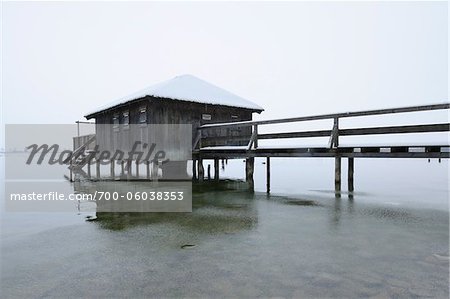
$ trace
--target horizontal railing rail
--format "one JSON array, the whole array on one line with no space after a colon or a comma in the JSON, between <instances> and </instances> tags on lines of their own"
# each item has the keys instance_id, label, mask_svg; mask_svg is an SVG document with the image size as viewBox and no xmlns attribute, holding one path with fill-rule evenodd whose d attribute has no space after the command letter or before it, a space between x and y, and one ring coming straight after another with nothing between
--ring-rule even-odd
<instances>
[{"instance_id":1,"label":"horizontal railing rail","mask_svg":"<svg viewBox=\"0 0 450 299\"><path fill-rule=\"evenodd\" d=\"M297 122L329 119L342 118L363 116L367 116L398 113L415 112L426 111L450 109L450 103L444 103L440 104L406 107L383 109L352 112L319 115L290 118L254 121L248 121L236 122L222 123L208 124L200 126L198 129L201 130L212 128L222 127L245 126L286 123L293 122Z\"/></svg>"},{"instance_id":2,"label":"horizontal railing rail","mask_svg":"<svg viewBox=\"0 0 450 299\"><path fill-rule=\"evenodd\" d=\"M370 135L387 134L417 133L438 132L444 132L450 130L450 123L445 123L441 124L421 125L401 126L379 127L360 128L348 129L339 129L339 135L342 136ZM332 130L322 130L318 131L305 131L299 132L277 133L258 134L258 139L267 139L290 138L320 137L326 137L331 135Z\"/></svg>"},{"instance_id":3,"label":"horizontal railing rail","mask_svg":"<svg viewBox=\"0 0 450 299\"><path fill-rule=\"evenodd\" d=\"M336 148L339 144L339 136L350 136L367 135L390 134L421 133L450 132L450 123L441 123L414 125L390 126L355 128L339 129L339 119L343 118L380 115L400 113L408 113L450 109L450 103L439 104L418 106L372 110L320 115L268 120L209 124L201 126L198 129L193 148L202 147L202 142L206 141L213 142L225 142L228 140L242 140L243 136L203 136L202 132L209 129L213 129L235 127L245 127L252 126L253 128L250 136L247 137L247 149L258 148L258 140L290 138L329 137L328 148ZM333 126L331 130L300 131L296 132L285 132L258 134L258 126L262 125L279 124L308 121L322 120L333 119Z\"/></svg>"}]
</instances>

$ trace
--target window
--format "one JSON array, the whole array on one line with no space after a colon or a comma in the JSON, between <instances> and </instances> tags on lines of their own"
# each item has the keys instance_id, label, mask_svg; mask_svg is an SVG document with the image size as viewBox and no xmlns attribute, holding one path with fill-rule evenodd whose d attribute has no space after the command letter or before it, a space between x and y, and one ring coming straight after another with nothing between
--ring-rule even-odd
<instances>
[{"instance_id":1,"label":"window","mask_svg":"<svg viewBox=\"0 0 450 299\"><path fill-rule=\"evenodd\" d=\"M231 119L233 120L237 120L240 118L236 115L231 115Z\"/></svg>"},{"instance_id":2,"label":"window","mask_svg":"<svg viewBox=\"0 0 450 299\"><path fill-rule=\"evenodd\" d=\"M141 124L145 124L147 121L147 112L145 107L144 107L139 110L139 123Z\"/></svg>"},{"instance_id":3,"label":"window","mask_svg":"<svg viewBox=\"0 0 450 299\"><path fill-rule=\"evenodd\" d=\"M122 115L122 124L125 126L123 127L128 127L129 123L129 111L124 111Z\"/></svg>"},{"instance_id":4,"label":"window","mask_svg":"<svg viewBox=\"0 0 450 299\"><path fill-rule=\"evenodd\" d=\"M202 114L202 120L211 120L212 119L211 114Z\"/></svg>"},{"instance_id":5,"label":"window","mask_svg":"<svg viewBox=\"0 0 450 299\"><path fill-rule=\"evenodd\" d=\"M113 128L115 129L119 127L119 114L117 113L115 113L112 118L112 119Z\"/></svg>"}]
</instances>

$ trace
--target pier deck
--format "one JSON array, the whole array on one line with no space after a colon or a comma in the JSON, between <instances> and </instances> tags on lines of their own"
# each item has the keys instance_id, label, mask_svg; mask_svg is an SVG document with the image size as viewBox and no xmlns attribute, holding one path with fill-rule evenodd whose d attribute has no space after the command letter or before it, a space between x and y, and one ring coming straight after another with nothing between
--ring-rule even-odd
<instances>
[{"instance_id":1,"label":"pier deck","mask_svg":"<svg viewBox=\"0 0 450 299\"><path fill-rule=\"evenodd\" d=\"M193 169L194 179L203 180L204 176L203 160L208 159L214 160L214 179L219 180L218 161L222 159L246 159L246 179L253 189L254 157L266 157L267 192L270 192L270 158L280 157L289 158L335 158L335 189L337 196L340 196L341 184L341 158L348 158L348 181L349 191L353 191L354 158L415 158L438 159L450 159L450 145L441 143L419 144L394 142L381 144L360 144L344 145L340 144L340 136L358 136L406 134L446 133L450 132L450 123L439 123L357 128L350 128L340 129L339 120L343 118L361 117L381 115L386 116L399 113L408 114L419 112L427 112L435 110L449 110L450 103L439 104L353 112L258 121L251 121L211 124L200 126L193 147ZM259 127L264 125L283 124L297 122L328 120L333 120L332 129L326 130L287 132L268 133L262 134L258 133ZM273 139L310 138L312 137L328 137L328 144L319 146L258 146L258 141ZM243 140L232 136L220 136L208 133L222 128L236 129L252 126L252 133L247 146L234 146L233 143L241 145ZM224 146L207 146L209 140L216 144L222 142ZM370 141L370 137L365 137L366 142ZM419 120L416 114L415 121Z\"/></svg>"}]
</instances>

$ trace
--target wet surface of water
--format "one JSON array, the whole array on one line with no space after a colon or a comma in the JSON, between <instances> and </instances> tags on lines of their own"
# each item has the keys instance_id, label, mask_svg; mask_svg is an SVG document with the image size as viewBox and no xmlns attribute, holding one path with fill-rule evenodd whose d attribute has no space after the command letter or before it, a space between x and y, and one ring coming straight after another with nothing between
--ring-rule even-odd
<instances>
[{"instance_id":1,"label":"wet surface of water","mask_svg":"<svg viewBox=\"0 0 450 299\"><path fill-rule=\"evenodd\" d=\"M387 197L362 191L349 200L346 196L336 200L333 193L325 189L295 194L268 195L263 192L249 193L241 182L231 181L194 187L193 213L99 213L94 221L85 221L89 213L2 213L1 276L2 298L123 297L243 297L274 296L303 298L314 297L386 297L399 298L431 297L448 298L449 274L449 215L448 210L399 204L394 196ZM419 198L420 192L410 192L417 202L426 202L429 198ZM378 201L367 200L374 196Z\"/></svg>"}]
</instances>

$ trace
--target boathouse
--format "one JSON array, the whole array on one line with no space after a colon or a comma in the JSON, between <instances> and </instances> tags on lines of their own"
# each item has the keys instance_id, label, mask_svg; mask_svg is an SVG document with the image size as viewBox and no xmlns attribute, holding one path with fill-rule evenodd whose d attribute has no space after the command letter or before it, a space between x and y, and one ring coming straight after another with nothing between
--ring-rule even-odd
<instances>
[{"instance_id":1,"label":"boathouse","mask_svg":"<svg viewBox=\"0 0 450 299\"><path fill-rule=\"evenodd\" d=\"M150 86L142 90L102 106L86 114L85 119L95 119L96 129L96 143L102 148L110 148L110 144L116 144L112 150L119 149L129 150L127 142L129 135L134 133L127 131L125 135L123 130L128 130L127 125L138 124L137 129L142 131L141 127L150 124L192 124L192 138L194 144L198 127L206 124L245 121L252 121L252 113L261 113L264 109L256 104L221 88L191 75L182 75L158 84ZM220 128L202 132L206 136L211 137L218 136L235 136L235 139L217 139L208 145L243 145L251 134L251 128ZM142 142L147 142L149 137L139 133Z\"/></svg>"},{"instance_id":2,"label":"boathouse","mask_svg":"<svg viewBox=\"0 0 450 299\"><path fill-rule=\"evenodd\" d=\"M234 145L232 146L246 145L252 134L252 127L228 128L213 128L209 130L197 130L201 126L209 124L251 121L253 113L261 113L264 109L256 104L221 88L191 75L182 75L149 87L95 109L85 115L86 120L95 119L95 135L79 136L74 138L74 157L72 163L79 169L87 163L87 158L77 158L77 154L82 153L90 149L95 145L99 152L133 152L136 141L140 142L139 152L150 151L150 147L144 150L143 145L156 145L165 152L166 158L172 162L166 165L166 173L173 173L176 178L186 175L186 162L192 159L191 153L194 148L200 147L201 137L209 137L208 141L202 142L201 146ZM113 177L115 161L122 164L121 176L124 176L124 163L127 163L127 178L131 177L131 161L138 163L144 162L148 163L149 159L139 157L125 158L95 156L95 160L99 162L105 160L111 161L111 173ZM168 171L169 165L175 165L175 169ZM97 166L97 177L99 177L99 166ZM88 174L90 177L90 169L88 164ZM135 177L139 177L138 172Z\"/></svg>"}]
</instances>

